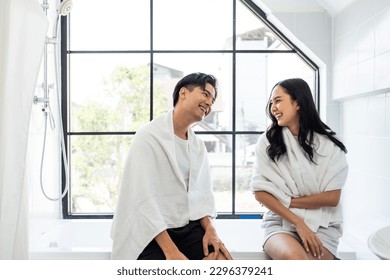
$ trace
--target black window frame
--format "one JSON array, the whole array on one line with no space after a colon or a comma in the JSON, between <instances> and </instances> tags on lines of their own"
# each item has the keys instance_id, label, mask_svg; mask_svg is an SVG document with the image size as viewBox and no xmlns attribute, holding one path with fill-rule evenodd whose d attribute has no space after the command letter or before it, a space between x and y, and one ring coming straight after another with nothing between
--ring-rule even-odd
<instances>
[{"instance_id":1,"label":"black window frame","mask_svg":"<svg viewBox=\"0 0 390 280\"><path fill-rule=\"evenodd\" d=\"M314 72L314 97L318 112L320 107L320 84L319 67L302 51L273 24L267 18L266 13L251 0L237 0L243 4L267 27L275 34L277 38L292 50L236 50L236 0L230 0L233 7L233 13L232 17L233 25L233 34L232 38L233 46L231 50L181 50L153 50L153 2L156 0L149 0L150 4L151 22L150 26L151 34L150 33L151 46L150 50L140 52L150 55L150 94L151 98L150 111L150 120L153 120L153 55L160 53L228 53L232 54L232 105L232 131L210 131L196 132L196 134L203 135L209 134L216 135L227 134L232 136L232 213L219 213L217 218L224 219L261 218L263 213L237 213L235 210L235 196L236 174L234 166L236 162L236 136L243 135L261 135L265 131L236 131L236 54L243 53L296 53ZM71 14L67 17L61 17L61 83L62 81L61 95L63 127L63 132L65 136L65 145L69 159L68 139L75 135L134 135L136 131L128 132L72 132L68 131L69 116L68 99L68 56L80 53L138 53L141 51L85 51L69 50L68 37L68 20ZM69 180L69 190L66 196L62 200L62 213L64 219L111 219L114 213L98 213L94 214L88 213L72 213L70 203L71 185L70 178L66 178L65 168L62 165L62 191L66 186L66 180Z\"/></svg>"}]
</instances>

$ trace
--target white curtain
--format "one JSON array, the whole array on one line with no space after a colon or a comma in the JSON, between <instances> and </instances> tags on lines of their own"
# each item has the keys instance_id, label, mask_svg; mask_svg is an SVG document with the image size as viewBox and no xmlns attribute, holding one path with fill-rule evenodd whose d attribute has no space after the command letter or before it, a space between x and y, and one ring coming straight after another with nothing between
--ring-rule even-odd
<instances>
[{"instance_id":1,"label":"white curtain","mask_svg":"<svg viewBox=\"0 0 390 280\"><path fill-rule=\"evenodd\" d=\"M27 190L28 183L25 178L26 154L28 139L30 112L33 104L33 97L44 48L44 44L48 27L48 21L38 0L0 0L0 259L28 259L29 248Z\"/></svg>"}]
</instances>

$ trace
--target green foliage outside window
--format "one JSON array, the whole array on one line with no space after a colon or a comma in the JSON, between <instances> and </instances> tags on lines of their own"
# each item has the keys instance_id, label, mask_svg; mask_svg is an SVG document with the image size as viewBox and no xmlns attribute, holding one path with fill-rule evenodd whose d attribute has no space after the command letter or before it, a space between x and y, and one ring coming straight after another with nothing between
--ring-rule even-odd
<instances>
[{"instance_id":1,"label":"green foliage outside window","mask_svg":"<svg viewBox=\"0 0 390 280\"><path fill-rule=\"evenodd\" d=\"M73 212L79 209L91 209L91 211L113 211L116 203L118 187L121 179L121 174L131 142L131 136L97 134L90 135L72 138L72 177L78 180L71 180L77 184L72 186L72 198ZM105 81L105 90L114 102L109 104L95 100L74 109L78 128L82 131L91 132L106 132L123 130L128 131L135 131L141 126L150 121L150 83L148 66L141 66L130 69L119 65ZM156 82L154 86L153 99L156 114L160 114L167 109L167 100L161 87Z\"/></svg>"}]
</instances>

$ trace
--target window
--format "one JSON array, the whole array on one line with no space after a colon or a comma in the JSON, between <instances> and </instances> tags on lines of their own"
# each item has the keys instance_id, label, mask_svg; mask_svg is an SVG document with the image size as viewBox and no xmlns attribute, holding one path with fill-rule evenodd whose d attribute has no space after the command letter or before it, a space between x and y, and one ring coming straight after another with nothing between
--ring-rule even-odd
<instances>
[{"instance_id":1,"label":"window","mask_svg":"<svg viewBox=\"0 0 390 280\"><path fill-rule=\"evenodd\" d=\"M314 93L318 95L318 68L267 20L263 11L250 0L160 0L138 1L116 0L83 0L76 3L63 30L62 44L63 98L63 106L70 169L69 175L70 191L63 201L64 217L111 217L115 208L118 188L125 160L134 135L138 128L172 107L172 92L176 82L186 74L199 71L215 75L219 81L219 95L213 108L213 113L206 120L195 127L195 131L204 141L208 150L219 216L236 218L242 215L260 215L263 210L255 200L248 188L252 170L255 143L267 126L265 108L272 86L279 80L294 77L302 77L311 85Z\"/></svg>"}]
</instances>

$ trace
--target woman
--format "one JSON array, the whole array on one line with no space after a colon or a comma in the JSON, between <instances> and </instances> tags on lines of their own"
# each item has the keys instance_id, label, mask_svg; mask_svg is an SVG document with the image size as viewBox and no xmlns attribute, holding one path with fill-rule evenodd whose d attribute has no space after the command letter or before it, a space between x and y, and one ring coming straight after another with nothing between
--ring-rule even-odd
<instances>
[{"instance_id":1,"label":"woman","mask_svg":"<svg viewBox=\"0 0 390 280\"><path fill-rule=\"evenodd\" d=\"M334 132L325 124L321 120L317 112L309 86L303 79L286 79L274 85L267 107L267 113L272 122L266 132L260 137L256 146L256 158L253 175L250 186L257 200L270 210L263 216L263 225L265 232L263 247L271 259L337 259L337 250L339 239L342 235L342 212L340 203L341 189L345 183L348 171L348 167L345 156L346 148L335 136Z\"/></svg>"}]
</instances>

